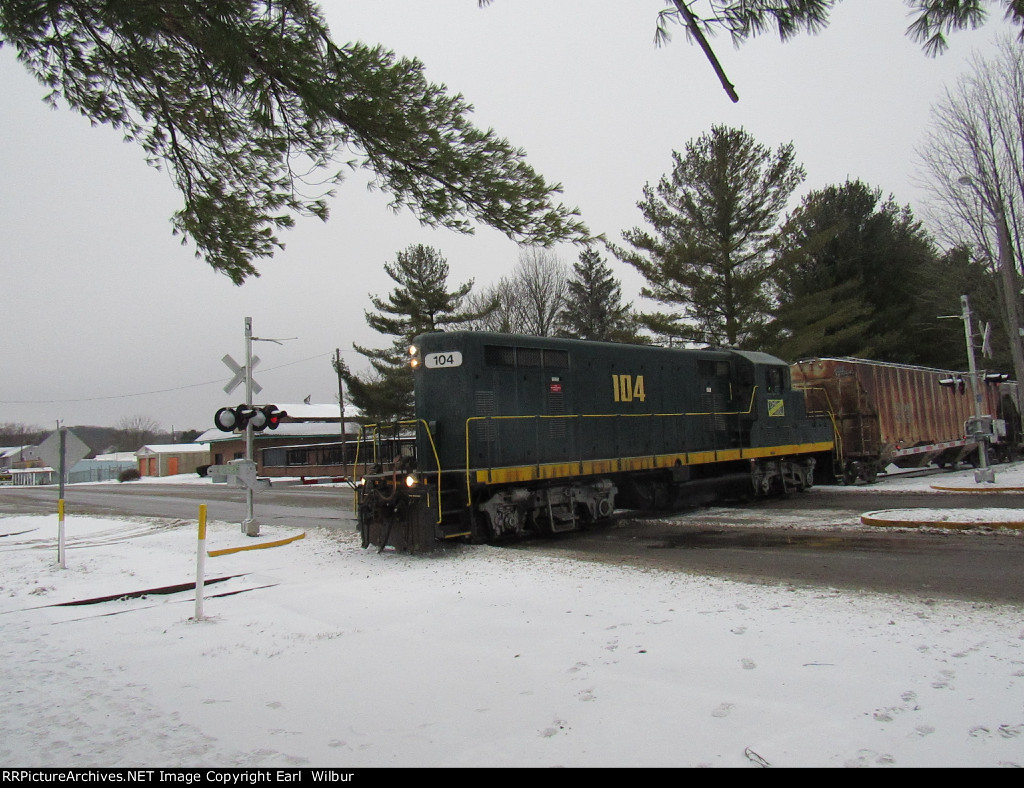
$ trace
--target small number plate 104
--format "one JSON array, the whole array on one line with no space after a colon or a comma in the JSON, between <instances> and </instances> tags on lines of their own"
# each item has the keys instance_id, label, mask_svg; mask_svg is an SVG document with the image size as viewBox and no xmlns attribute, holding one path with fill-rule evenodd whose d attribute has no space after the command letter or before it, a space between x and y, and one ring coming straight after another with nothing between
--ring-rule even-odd
<instances>
[{"instance_id":1,"label":"small number plate 104","mask_svg":"<svg viewBox=\"0 0 1024 788\"><path fill-rule=\"evenodd\" d=\"M439 352L426 354L424 357L424 366L431 369L438 368L456 367L462 365L462 354L458 351L451 351L447 352Z\"/></svg>"}]
</instances>

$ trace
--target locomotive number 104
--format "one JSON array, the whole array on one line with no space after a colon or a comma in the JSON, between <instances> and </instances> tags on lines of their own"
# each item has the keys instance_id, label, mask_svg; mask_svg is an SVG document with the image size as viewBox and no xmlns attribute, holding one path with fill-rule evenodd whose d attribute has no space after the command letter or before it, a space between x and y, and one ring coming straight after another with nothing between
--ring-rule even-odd
<instances>
[{"instance_id":1,"label":"locomotive number 104","mask_svg":"<svg viewBox=\"0 0 1024 788\"><path fill-rule=\"evenodd\" d=\"M640 375L635 376L627 374L612 374L613 394L613 401L617 403L637 401L644 402L646 399L644 376Z\"/></svg>"},{"instance_id":2,"label":"locomotive number 104","mask_svg":"<svg viewBox=\"0 0 1024 788\"><path fill-rule=\"evenodd\" d=\"M427 369L454 367L461 366L463 362L462 353L458 351L451 351L447 352L429 353L424 358L424 364Z\"/></svg>"}]
</instances>

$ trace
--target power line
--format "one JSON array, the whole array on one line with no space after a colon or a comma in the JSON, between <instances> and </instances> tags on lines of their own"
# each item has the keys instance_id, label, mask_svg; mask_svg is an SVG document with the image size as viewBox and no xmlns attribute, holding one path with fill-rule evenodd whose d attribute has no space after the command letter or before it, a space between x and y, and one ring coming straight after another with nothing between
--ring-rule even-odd
<instances>
[{"instance_id":1,"label":"power line","mask_svg":"<svg viewBox=\"0 0 1024 788\"><path fill-rule=\"evenodd\" d=\"M215 380L164 389L125 394L83 398L40 400L0 400L0 405L31 405L81 403L114 400L168 393L203 387L216 384L223 384L224 378ZM302 359L261 370L261 374L273 371L325 357L332 356L335 352L331 351Z\"/></svg>"}]
</instances>

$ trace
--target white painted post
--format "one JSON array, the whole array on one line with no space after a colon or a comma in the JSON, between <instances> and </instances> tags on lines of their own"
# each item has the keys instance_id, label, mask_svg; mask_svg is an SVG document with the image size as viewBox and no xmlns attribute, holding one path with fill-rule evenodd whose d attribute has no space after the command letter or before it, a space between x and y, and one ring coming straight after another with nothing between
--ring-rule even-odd
<instances>
[{"instance_id":1,"label":"white painted post","mask_svg":"<svg viewBox=\"0 0 1024 788\"><path fill-rule=\"evenodd\" d=\"M196 579L195 590L195 610L194 621L203 621L203 603L205 568L206 546L206 532L207 504L199 504L199 522Z\"/></svg>"}]
</instances>

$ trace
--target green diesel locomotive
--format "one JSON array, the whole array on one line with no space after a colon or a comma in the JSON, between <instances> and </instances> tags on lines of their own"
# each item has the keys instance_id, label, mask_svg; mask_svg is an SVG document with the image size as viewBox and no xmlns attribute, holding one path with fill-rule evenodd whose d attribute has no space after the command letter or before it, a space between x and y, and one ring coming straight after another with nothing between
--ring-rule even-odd
<instances>
[{"instance_id":1,"label":"green diesel locomotive","mask_svg":"<svg viewBox=\"0 0 1024 788\"><path fill-rule=\"evenodd\" d=\"M614 510L675 508L727 495L749 498L807 489L813 484L816 464L830 460L834 431L828 417L807 414L803 393L792 389L788 364L767 354L729 350L697 350L474 332L422 334L409 350L415 381L415 419L390 427L390 441L399 446L387 468L381 464L357 482L358 519L363 544L414 552L429 551L447 540L492 541L533 532L550 534L578 529L610 517ZM386 434L370 427L379 442Z\"/></svg>"}]
</instances>

